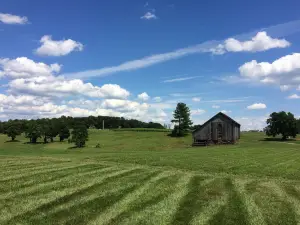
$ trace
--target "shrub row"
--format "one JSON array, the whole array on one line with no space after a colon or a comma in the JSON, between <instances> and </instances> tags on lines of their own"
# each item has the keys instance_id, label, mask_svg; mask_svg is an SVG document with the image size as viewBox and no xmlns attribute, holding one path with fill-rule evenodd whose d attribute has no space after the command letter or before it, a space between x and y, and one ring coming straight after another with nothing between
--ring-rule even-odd
<instances>
[{"instance_id":1,"label":"shrub row","mask_svg":"<svg viewBox=\"0 0 300 225\"><path fill-rule=\"evenodd\" d=\"M122 128L118 129L113 129L113 131L126 131L141 132L171 132L171 130L169 129L162 129L146 128Z\"/></svg>"}]
</instances>

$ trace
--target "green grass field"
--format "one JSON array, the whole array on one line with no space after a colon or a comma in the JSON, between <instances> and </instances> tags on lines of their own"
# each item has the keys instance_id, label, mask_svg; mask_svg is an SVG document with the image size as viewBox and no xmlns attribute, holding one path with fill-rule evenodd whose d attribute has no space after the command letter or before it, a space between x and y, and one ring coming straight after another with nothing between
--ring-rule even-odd
<instances>
[{"instance_id":1,"label":"green grass field","mask_svg":"<svg viewBox=\"0 0 300 225\"><path fill-rule=\"evenodd\" d=\"M237 145L205 147L191 147L192 140L190 136L183 138L172 138L161 132L126 132L90 130L90 140L84 149L74 149L68 142L30 145L23 137L18 137L19 142L7 142L8 138L0 134L0 165L1 169L0 194L0 224L154 224L215 224L300 224L300 141L281 142L277 141L265 141L262 133L245 133ZM99 142L102 148L94 148Z\"/></svg>"}]
</instances>

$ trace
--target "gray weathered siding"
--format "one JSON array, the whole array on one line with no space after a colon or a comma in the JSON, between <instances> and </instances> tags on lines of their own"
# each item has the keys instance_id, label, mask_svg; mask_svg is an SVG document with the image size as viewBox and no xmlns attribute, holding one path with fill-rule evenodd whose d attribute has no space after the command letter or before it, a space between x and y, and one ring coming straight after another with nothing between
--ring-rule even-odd
<instances>
[{"instance_id":1,"label":"gray weathered siding","mask_svg":"<svg viewBox=\"0 0 300 225\"><path fill-rule=\"evenodd\" d=\"M240 128L238 124L224 116L220 115L215 118L209 122L204 125L203 127L193 134L193 136L195 140L204 141L210 140L217 141L218 139L218 125L221 124L222 126L222 140L225 141L237 141L240 137Z\"/></svg>"}]
</instances>

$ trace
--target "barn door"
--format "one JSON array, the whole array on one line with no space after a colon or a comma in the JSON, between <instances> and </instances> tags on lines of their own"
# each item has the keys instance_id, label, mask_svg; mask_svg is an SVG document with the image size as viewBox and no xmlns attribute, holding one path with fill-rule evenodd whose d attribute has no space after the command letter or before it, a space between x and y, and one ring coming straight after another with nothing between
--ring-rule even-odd
<instances>
[{"instance_id":1,"label":"barn door","mask_svg":"<svg viewBox=\"0 0 300 225\"><path fill-rule=\"evenodd\" d=\"M218 124L217 129L217 138L218 140L222 140L223 136L222 137L223 133L222 124Z\"/></svg>"}]
</instances>

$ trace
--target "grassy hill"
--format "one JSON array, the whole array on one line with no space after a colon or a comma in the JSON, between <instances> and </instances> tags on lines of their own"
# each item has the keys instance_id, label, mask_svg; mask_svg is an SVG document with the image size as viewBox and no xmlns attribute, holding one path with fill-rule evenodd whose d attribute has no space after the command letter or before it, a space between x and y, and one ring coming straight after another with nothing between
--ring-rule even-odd
<instances>
[{"instance_id":1,"label":"grassy hill","mask_svg":"<svg viewBox=\"0 0 300 225\"><path fill-rule=\"evenodd\" d=\"M46 144L26 145L26 139L19 137L20 142L7 142L7 136L0 136L0 165L1 169L0 196L0 224L169 224L300 224L300 141L266 141L262 133L243 133L240 142L235 145L196 148L191 146L192 140L190 136L182 138L172 138L161 132L124 132L90 130L90 140L84 149L73 149L71 144L57 142ZM102 148L94 148L99 143Z\"/></svg>"}]
</instances>

